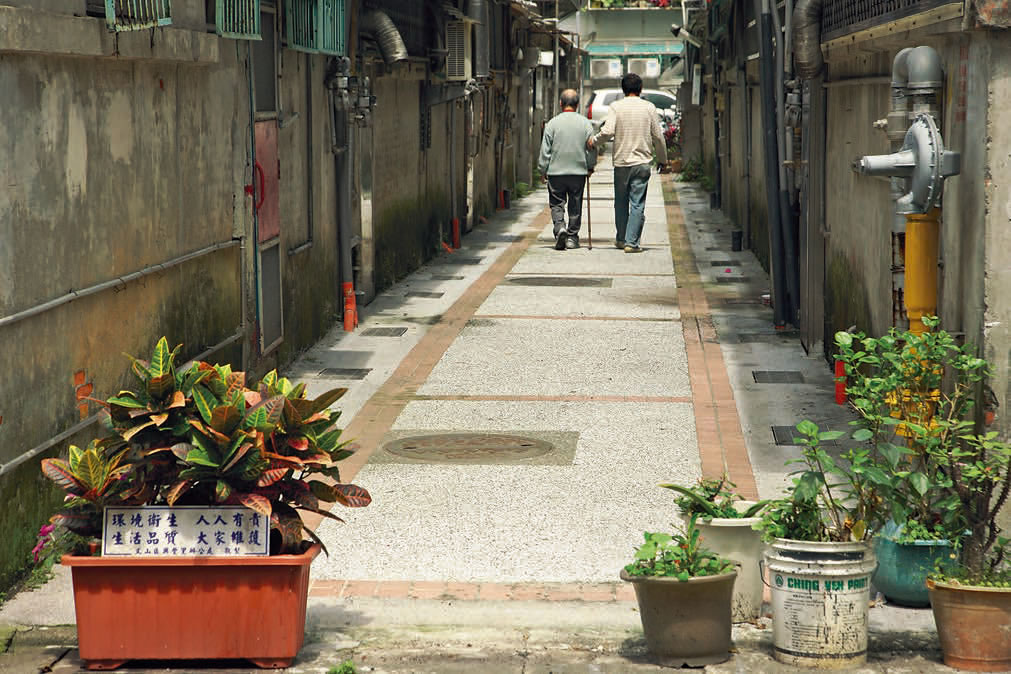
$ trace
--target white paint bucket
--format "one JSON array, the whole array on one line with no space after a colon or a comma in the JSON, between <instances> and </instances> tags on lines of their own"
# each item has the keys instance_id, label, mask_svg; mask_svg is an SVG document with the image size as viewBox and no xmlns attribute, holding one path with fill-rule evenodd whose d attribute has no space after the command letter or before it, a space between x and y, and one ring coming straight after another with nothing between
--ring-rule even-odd
<instances>
[{"instance_id":1,"label":"white paint bucket","mask_svg":"<svg viewBox=\"0 0 1011 674\"><path fill-rule=\"evenodd\" d=\"M739 518L712 518L704 519L700 517L696 522L701 535L702 545L721 556L739 563L738 576L734 586L732 605L732 621L736 623L752 621L758 618L761 612L763 597L763 584L760 570L760 566L766 546L761 539L761 533L751 527L761 521L761 517ZM742 513L755 502L741 501L734 505Z\"/></svg>"},{"instance_id":2,"label":"white paint bucket","mask_svg":"<svg viewBox=\"0 0 1011 674\"><path fill-rule=\"evenodd\" d=\"M866 662L870 579L877 565L871 548L866 543L816 543L777 539L766 556L772 598L774 655L777 660L792 665L822 669L843 669L862 665Z\"/></svg>"}]
</instances>

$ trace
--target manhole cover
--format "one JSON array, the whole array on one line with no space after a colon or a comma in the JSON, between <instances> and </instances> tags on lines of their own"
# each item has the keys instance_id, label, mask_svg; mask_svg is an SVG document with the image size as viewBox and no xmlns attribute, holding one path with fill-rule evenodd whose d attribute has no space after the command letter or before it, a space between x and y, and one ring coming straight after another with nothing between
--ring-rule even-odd
<instances>
[{"instance_id":1,"label":"manhole cover","mask_svg":"<svg viewBox=\"0 0 1011 674\"><path fill-rule=\"evenodd\" d=\"M508 279L509 283L514 285L531 286L572 287L603 287L608 288L612 287L613 279L609 278L587 277L567 277L545 276L531 276L529 277L517 277Z\"/></svg>"},{"instance_id":2,"label":"manhole cover","mask_svg":"<svg viewBox=\"0 0 1011 674\"><path fill-rule=\"evenodd\" d=\"M503 463L533 459L544 456L554 449L554 445L546 440L516 435L484 433L445 433L441 434L419 435L400 438L383 445L385 451L405 459L430 463L453 463L470 464Z\"/></svg>"}]
</instances>

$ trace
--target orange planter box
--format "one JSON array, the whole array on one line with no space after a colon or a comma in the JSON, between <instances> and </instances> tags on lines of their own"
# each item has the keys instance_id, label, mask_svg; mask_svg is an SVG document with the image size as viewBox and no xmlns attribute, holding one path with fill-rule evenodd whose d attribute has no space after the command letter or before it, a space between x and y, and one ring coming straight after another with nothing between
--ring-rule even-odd
<instances>
[{"instance_id":1,"label":"orange planter box","mask_svg":"<svg viewBox=\"0 0 1011 674\"><path fill-rule=\"evenodd\" d=\"M80 655L89 670L115 669L130 660L162 660L245 659L262 668L283 668L291 665L304 641L310 563L321 550L316 544L302 554L261 557L107 557L63 556L62 564L71 567Z\"/></svg>"}]
</instances>

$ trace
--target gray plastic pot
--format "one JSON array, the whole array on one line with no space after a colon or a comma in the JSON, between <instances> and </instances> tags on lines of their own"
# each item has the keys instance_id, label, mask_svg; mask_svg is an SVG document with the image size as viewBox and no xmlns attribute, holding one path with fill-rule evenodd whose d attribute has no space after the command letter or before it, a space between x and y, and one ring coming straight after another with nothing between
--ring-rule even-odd
<instances>
[{"instance_id":1,"label":"gray plastic pot","mask_svg":"<svg viewBox=\"0 0 1011 674\"><path fill-rule=\"evenodd\" d=\"M650 577L630 576L622 569L620 579L633 584L640 612L640 616L648 649L658 664L670 667L696 667L724 662L730 658L731 630L731 606L736 570L726 574L694 578L684 581L666 577Z\"/></svg>"}]
</instances>

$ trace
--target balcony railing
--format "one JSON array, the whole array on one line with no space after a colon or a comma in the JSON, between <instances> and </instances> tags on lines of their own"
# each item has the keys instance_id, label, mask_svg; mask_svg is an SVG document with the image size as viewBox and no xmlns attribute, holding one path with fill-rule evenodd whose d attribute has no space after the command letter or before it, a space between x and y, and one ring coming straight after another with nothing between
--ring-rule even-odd
<instances>
[{"instance_id":1,"label":"balcony railing","mask_svg":"<svg viewBox=\"0 0 1011 674\"><path fill-rule=\"evenodd\" d=\"M826 41L885 24L947 4L961 4L956 0L826 0L823 6L821 41Z\"/></svg>"},{"instance_id":2,"label":"balcony railing","mask_svg":"<svg viewBox=\"0 0 1011 674\"><path fill-rule=\"evenodd\" d=\"M639 9L681 9L681 4L680 0L589 0L587 9L594 10Z\"/></svg>"}]
</instances>

